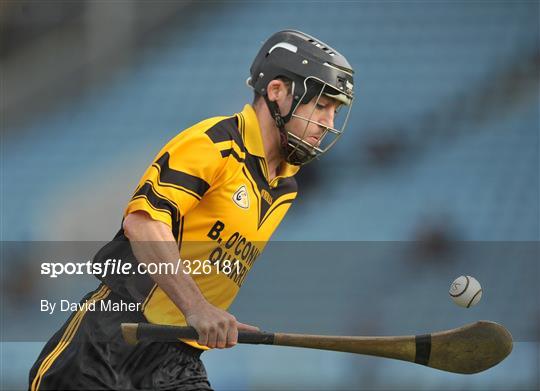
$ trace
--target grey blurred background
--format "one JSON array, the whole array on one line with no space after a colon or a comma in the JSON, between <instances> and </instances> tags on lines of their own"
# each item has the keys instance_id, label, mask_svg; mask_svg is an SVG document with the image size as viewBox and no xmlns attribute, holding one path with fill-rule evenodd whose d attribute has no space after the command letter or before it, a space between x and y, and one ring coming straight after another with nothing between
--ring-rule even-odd
<instances>
[{"instance_id":1,"label":"grey blurred background","mask_svg":"<svg viewBox=\"0 0 540 391\"><path fill-rule=\"evenodd\" d=\"M497 367L476 376L453 375L400 362L335 353L266 347L243 347L205 354L210 380L217 389L537 389L540 383L538 375L540 315L538 300L539 180L539 1L360 1L356 2L140 1L4 1L0 2L1 132L1 241L108 241L120 226L123 209L145 168L164 143L188 126L210 116L232 114L251 101L252 93L244 84L252 60L263 41L275 31L291 27L315 36L345 54L355 69L356 98L346 134L330 153L299 171L300 195L274 237L275 241L315 242L314 247L346 240L358 248L342 257L330 252L325 262L299 257L262 255L231 310L238 318L269 330L319 333L390 334L429 332L432 327L449 328L485 317L508 325L518 341L511 356ZM44 290L28 277L37 266L2 251L2 335L31 323ZM44 343L2 338L2 389L25 389L28 370ZM478 306L468 311L454 306L446 294L452 280L463 273L473 275L483 283L485 296ZM92 279L56 285L56 289L76 300L97 284ZM48 336L66 319L61 318L38 323ZM29 294L21 304L21 290Z\"/></svg>"}]
</instances>

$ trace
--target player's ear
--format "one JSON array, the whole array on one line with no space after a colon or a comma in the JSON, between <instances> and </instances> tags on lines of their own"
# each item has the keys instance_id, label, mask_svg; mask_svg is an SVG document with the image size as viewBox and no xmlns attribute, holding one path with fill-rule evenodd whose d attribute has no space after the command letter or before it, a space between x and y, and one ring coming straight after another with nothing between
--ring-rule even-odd
<instances>
[{"instance_id":1,"label":"player's ear","mask_svg":"<svg viewBox=\"0 0 540 391\"><path fill-rule=\"evenodd\" d=\"M273 79L275 80L270 81L267 86L267 91L268 97L270 101L278 101L285 98L288 94L288 90L287 86L283 81L278 79Z\"/></svg>"}]
</instances>

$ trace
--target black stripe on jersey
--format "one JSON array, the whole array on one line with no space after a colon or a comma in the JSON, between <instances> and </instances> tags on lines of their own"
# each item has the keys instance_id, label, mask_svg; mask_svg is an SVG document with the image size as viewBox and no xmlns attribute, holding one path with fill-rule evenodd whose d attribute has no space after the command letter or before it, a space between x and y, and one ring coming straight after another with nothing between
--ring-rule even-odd
<instances>
[{"instance_id":1,"label":"black stripe on jersey","mask_svg":"<svg viewBox=\"0 0 540 391\"><path fill-rule=\"evenodd\" d=\"M248 166L249 175L245 168L242 169L244 174L252 186L253 191L256 196L258 204L259 218L258 228L260 228L272 212L276 210L278 206L287 203L292 203L293 199L290 199L279 202L277 200L284 195L297 192L297 185L296 180L292 177L284 178L279 181L279 185L275 188L270 188L263 175L260 166L255 174L255 176ZM260 197L263 189L267 191L276 202L271 205L265 200ZM246 160L258 159L252 155L247 154Z\"/></svg>"},{"instance_id":2,"label":"black stripe on jersey","mask_svg":"<svg viewBox=\"0 0 540 391\"><path fill-rule=\"evenodd\" d=\"M261 210L262 202L260 197L260 193L259 186L251 180L252 175L249 175L247 171L246 170L246 166L242 167L242 171L249 182L252 188L254 193L257 200L257 204L259 213L259 216L261 216ZM260 223L260 219L259 217L259 221Z\"/></svg>"},{"instance_id":3,"label":"black stripe on jersey","mask_svg":"<svg viewBox=\"0 0 540 391\"><path fill-rule=\"evenodd\" d=\"M194 193L193 195L200 200L211 186L206 181L200 178L184 172L172 169L169 166L170 153L166 152L153 164L157 164L159 171L159 185L164 186L171 185L169 186L175 187L180 186Z\"/></svg>"},{"instance_id":4,"label":"black stripe on jersey","mask_svg":"<svg viewBox=\"0 0 540 391\"><path fill-rule=\"evenodd\" d=\"M270 190L270 194L276 199L286 194L290 193L294 193L298 191L298 186L295 177L288 177L280 179L279 184L276 188Z\"/></svg>"},{"instance_id":5,"label":"black stripe on jersey","mask_svg":"<svg viewBox=\"0 0 540 391\"><path fill-rule=\"evenodd\" d=\"M143 313L148 303L151 299L158 286L157 284L154 284L143 303L142 308L143 309L141 309Z\"/></svg>"},{"instance_id":6,"label":"black stripe on jersey","mask_svg":"<svg viewBox=\"0 0 540 391\"><path fill-rule=\"evenodd\" d=\"M277 187L273 188L270 187L262 170L261 164L258 162L263 159L250 154L246 151L246 166L257 186L259 195L264 188L272 197L276 201L284 195L297 192L297 183L294 177L289 177L280 179ZM259 227L261 226L264 220L266 220L266 215L269 211L271 206L264 199L260 201L259 218Z\"/></svg>"},{"instance_id":7,"label":"black stripe on jersey","mask_svg":"<svg viewBox=\"0 0 540 391\"><path fill-rule=\"evenodd\" d=\"M220 151L221 154L223 158L227 157L230 155L232 155L238 162L243 163L244 161L244 159L239 156L233 148L225 150Z\"/></svg>"},{"instance_id":8,"label":"black stripe on jersey","mask_svg":"<svg viewBox=\"0 0 540 391\"><path fill-rule=\"evenodd\" d=\"M265 159L261 159L259 160L263 170L266 177L269 177L269 172L267 164Z\"/></svg>"},{"instance_id":9,"label":"black stripe on jersey","mask_svg":"<svg viewBox=\"0 0 540 391\"><path fill-rule=\"evenodd\" d=\"M177 207L171 203L168 199L157 194L153 188L150 181L147 181L135 194L132 198L132 200L140 198L145 198L148 202L149 206L158 211L162 211L171 214L171 220L172 229L171 229L173 236L177 242L181 241L181 235L183 228L183 218L180 217L180 222L179 219L180 213Z\"/></svg>"},{"instance_id":10,"label":"black stripe on jersey","mask_svg":"<svg viewBox=\"0 0 540 391\"><path fill-rule=\"evenodd\" d=\"M280 206L285 204L292 203L293 201L293 199L286 199L288 200L284 200L278 203L273 205L273 206L268 213L267 213L259 224L258 227L260 228L271 214Z\"/></svg>"},{"instance_id":11,"label":"black stripe on jersey","mask_svg":"<svg viewBox=\"0 0 540 391\"><path fill-rule=\"evenodd\" d=\"M245 140L245 119L242 113L239 113L238 117L239 119L239 129L242 139Z\"/></svg>"},{"instance_id":12,"label":"black stripe on jersey","mask_svg":"<svg viewBox=\"0 0 540 391\"><path fill-rule=\"evenodd\" d=\"M178 244L181 240L180 235L180 230L182 229L183 219L179 214L180 217L179 222L177 219L178 224L173 223L172 228L172 232L174 237Z\"/></svg>"},{"instance_id":13,"label":"black stripe on jersey","mask_svg":"<svg viewBox=\"0 0 540 391\"><path fill-rule=\"evenodd\" d=\"M150 181L146 181L137 191L131 199L136 199L142 197L146 198L151 206L155 209L168 212L171 216L173 221L173 227L179 223L178 219L179 211L177 207L170 201L164 197L157 194L153 188Z\"/></svg>"},{"instance_id":14,"label":"black stripe on jersey","mask_svg":"<svg viewBox=\"0 0 540 391\"><path fill-rule=\"evenodd\" d=\"M259 227L260 228L271 214L281 205L293 202L293 199L289 199L279 202L276 201L281 197L285 195L297 192L297 183L294 177L287 177L279 180L279 185L275 188L271 188L267 185L266 189L270 194L275 201L272 205L268 205L266 201L262 203Z\"/></svg>"},{"instance_id":15,"label":"black stripe on jersey","mask_svg":"<svg viewBox=\"0 0 540 391\"><path fill-rule=\"evenodd\" d=\"M179 246L179 250L181 250L182 242L183 238L184 224L184 219L186 219L182 216L180 216L180 220L178 236L174 238L176 238Z\"/></svg>"},{"instance_id":16,"label":"black stripe on jersey","mask_svg":"<svg viewBox=\"0 0 540 391\"><path fill-rule=\"evenodd\" d=\"M238 121L236 116L234 116L223 120L217 123L205 132L212 142L217 143L227 141L234 141L239 147L240 151L244 152L245 148L244 144L239 132L238 127Z\"/></svg>"}]
</instances>

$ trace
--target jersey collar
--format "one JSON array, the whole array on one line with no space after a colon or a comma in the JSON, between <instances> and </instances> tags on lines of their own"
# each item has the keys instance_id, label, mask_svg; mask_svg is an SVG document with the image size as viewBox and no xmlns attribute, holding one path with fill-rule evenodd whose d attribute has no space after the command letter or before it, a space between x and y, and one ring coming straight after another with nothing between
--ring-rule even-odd
<instances>
[{"instance_id":1,"label":"jersey collar","mask_svg":"<svg viewBox=\"0 0 540 391\"><path fill-rule=\"evenodd\" d=\"M258 120L255 111L251 105L246 104L242 112L238 114L239 122L239 128L243 138L246 147L249 153L264 159L263 171L264 171L267 177L266 168L266 160L262 138ZM295 175L299 171L299 166L292 165L284 162L279 170L279 175L271 182L276 183L279 179Z\"/></svg>"},{"instance_id":2,"label":"jersey collar","mask_svg":"<svg viewBox=\"0 0 540 391\"><path fill-rule=\"evenodd\" d=\"M240 114L239 112L239 128L246 147L250 154L260 157L265 158L265 155L261 132L255 110L247 103Z\"/></svg>"}]
</instances>

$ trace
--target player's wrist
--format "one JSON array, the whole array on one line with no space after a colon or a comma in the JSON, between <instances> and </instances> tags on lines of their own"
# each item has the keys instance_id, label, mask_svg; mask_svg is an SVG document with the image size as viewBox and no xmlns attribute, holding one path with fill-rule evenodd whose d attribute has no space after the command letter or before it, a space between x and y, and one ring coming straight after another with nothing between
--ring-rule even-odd
<instances>
[{"instance_id":1,"label":"player's wrist","mask_svg":"<svg viewBox=\"0 0 540 391\"><path fill-rule=\"evenodd\" d=\"M204 297L196 297L188 300L183 304L181 309L185 316L187 318L194 315L202 313L210 304L206 300Z\"/></svg>"}]
</instances>

